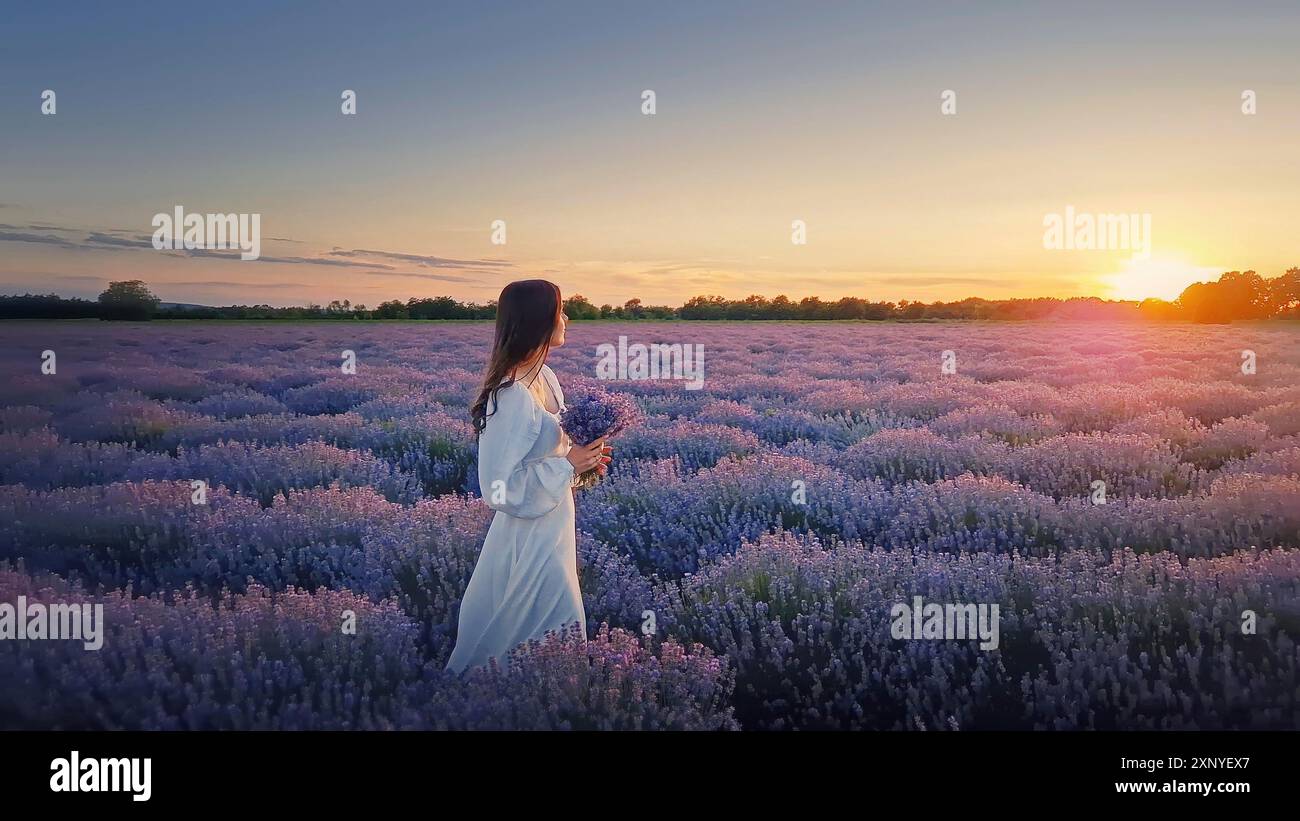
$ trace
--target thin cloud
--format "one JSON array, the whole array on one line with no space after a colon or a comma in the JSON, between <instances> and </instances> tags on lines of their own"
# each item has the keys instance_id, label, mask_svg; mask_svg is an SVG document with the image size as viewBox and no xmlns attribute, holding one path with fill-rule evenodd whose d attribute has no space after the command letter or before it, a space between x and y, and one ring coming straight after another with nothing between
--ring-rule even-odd
<instances>
[{"instance_id":1,"label":"thin cloud","mask_svg":"<svg viewBox=\"0 0 1300 821\"><path fill-rule=\"evenodd\" d=\"M889 285L905 285L926 286L949 285L975 285L992 288L1017 288L1023 284L1017 281L993 277L960 277L938 276L889 276L871 279L871 281Z\"/></svg>"},{"instance_id":2,"label":"thin cloud","mask_svg":"<svg viewBox=\"0 0 1300 821\"><path fill-rule=\"evenodd\" d=\"M152 249L152 238L137 234L133 237L121 237L99 232L93 232L84 240L87 245L104 245L122 247L138 247Z\"/></svg>"},{"instance_id":3,"label":"thin cloud","mask_svg":"<svg viewBox=\"0 0 1300 821\"><path fill-rule=\"evenodd\" d=\"M365 273L428 279L457 283L477 283L476 279L451 275L403 271L390 262L413 263L421 267L459 270L482 273L493 273L512 268L512 263L497 259L460 259L368 249L348 249L335 248L323 256L290 256L260 255L256 262L293 265L321 266L359 270ZM70 250L153 250L152 235L120 229L86 230L49 225L38 226L41 231L84 235L79 239L34 232L35 225L19 226L0 224L0 242L18 242L49 245ZM165 249L168 255L243 262L240 249ZM290 238L274 237L269 241L304 244Z\"/></svg>"},{"instance_id":4,"label":"thin cloud","mask_svg":"<svg viewBox=\"0 0 1300 821\"><path fill-rule=\"evenodd\" d=\"M76 249L82 246L62 238L48 235L27 233L20 231L0 230L0 242L18 242L40 244L47 244L72 249Z\"/></svg>"},{"instance_id":5,"label":"thin cloud","mask_svg":"<svg viewBox=\"0 0 1300 821\"><path fill-rule=\"evenodd\" d=\"M373 275L380 276L391 276L426 279L458 283L467 283L480 284L479 280L449 275L418 272L394 271L386 271L382 272L373 272Z\"/></svg>"},{"instance_id":6,"label":"thin cloud","mask_svg":"<svg viewBox=\"0 0 1300 821\"><path fill-rule=\"evenodd\" d=\"M284 264L323 265L321 266L390 270L393 266L377 263L368 263L312 257L290 256L275 256L261 255L255 260L247 260L256 262ZM241 261L241 251L237 249L177 249L175 253L182 256L224 259L232 261Z\"/></svg>"},{"instance_id":7,"label":"thin cloud","mask_svg":"<svg viewBox=\"0 0 1300 821\"><path fill-rule=\"evenodd\" d=\"M372 257L416 264L425 267L471 269L511 269L514 265L508 261L484 258L467 260L463 259L446 258L430 255L424 255L365 249L337 249L330 251L329 255L348 258Z\"/></svg>"},{"instance_id":8,"label":"thin cloud","mask_svg":"<svg viewBox=\"0 0 1300 821\"><path fill-rule=\"evenodd\" d=\"M202 287L230 287L243 289L247 288L258 289L269 289L302 288L309 287L299 283L256 283L214 280L191 281L184 280L180 281L160 281L155 284L161 285L185 287L189 286Z\"/></svg>"}]
</instances>

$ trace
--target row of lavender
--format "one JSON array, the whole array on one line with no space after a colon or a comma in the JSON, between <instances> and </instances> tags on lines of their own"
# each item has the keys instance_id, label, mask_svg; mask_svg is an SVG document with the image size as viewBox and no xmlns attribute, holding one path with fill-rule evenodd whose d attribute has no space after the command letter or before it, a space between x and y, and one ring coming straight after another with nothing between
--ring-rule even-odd
<instances>
[{"instance_id":1,"label":"row of lavender","mask_svg":"<svg viewBox=\"0 0 1300 821\"><path fill-rule=\"evenodd\" d=\"M674 340L679 325L576 326L552 362L569 390L591 380L595 346L633 332L643 341L702 343L709 354L703 391L670 381L621 383L650 413L646 427L619 440L613 476L579 500L580 558L589 621L614 631L535 648L508 675L453 679L442 674L460 599L488 521L474 487L473 445L464 416L489 330L484 326L268 326L241 330L35 326L1 331L8 382L0 422L0 590L64 597L71 585L108 603L113 639L91 654L51 642L1 645L0 721L7 725L136 727L580 726L769 727L1300 727L1296 673L1300 591L1300 393L1294 332L1281 327L1171 328L1000 326L709 326ZM1001 648L982 652L971 643L891 640L889 605L922 594L944 600L1000 602ZM338 635L339 611L363 613L359 636ZM326 366L345 349L357 353L356 375ZM655 639L632 638L649 609L659 624ZM38 375L41 350L59 353L58 373ZM958 374L940 373L942 350L956 352ZM212 485L203 505L193 505L192 480ZM1260 614L1254 635L1241 632L1243 611ZM1254 374L1240 367L1247 349L1259 364Z\"/></svg>"},{"instance_id":2,"label":"row of lavender","mask_svg":"<svg viewBox=\"0 0 1300 821\"><path fill-rule=\"evenodd\" d=\"M488 522L477 501L452 496L401 508L365 489L298 491L264 512L235 497L217 496L208 523L228 541L208 555L181 550L183 526L168 545L160 533L133 553L145 563L185 552L194 582L183 596L108 597L110 634L102 651L87 653L75 644L12 644L2 698L9 724L108 727L489 727L522 726L978 728L983 727L1291 727L1299 657L1291 637L1300 627L1300 551L1274 550L1180 563L1172 553L1070 551L1059 559L872 549L855 542L825 548L813 538L769 534L675 583L646 579L621 552L587 537L580 544L585 604L593 621L632 626L651 608L669 641L642 646L625 630L599 636L593 644L541 647L508 677L448 678L439 670L452 645L456 611ZM1000 603L1001 646L987 653L968 642L901 642L890 639L890 605L919 595L934 600ZM182 485L117 487L116 493L147 493L177 509L189 495ZM128 543L134 525L122 520L100 532L103 542ZM9 596L33 591L29 573L0 576ZM340 636L339 613L359 612L359 636ZM1261 617L1253 636L1240 631L1240 615L1249 610ZM257 583L235 582L230 563L240 562ZM130 498L108 500L128 511Z\"/></svg>"},{"instance_id":3,"label":"row of lavender","mask_svg":"<svg viewBox=\"0 0 1300 821\"><path fill-rule=\"evenodd\" d=\"M1279 436L1300 414L1300 404L1289 402L1202 428L1176 411L1158 412L1120 424L1113 431L1060 434L1016 445L1006 443L998 429L1008 429L1024 418L998 408L946 415L927 427L890 427L867 432L867 425L815 419L803 412L767 415L753 419L731 414L736 402L708 406L695 418L656 415L621 441L624 458L676 458L683 473L763 451L799 455L858 479L877 479L892 485L918 480L928 482L964 475L999 476L1056 499L1088 496L1099 479L1117 496L1170 498L1208 492L1220 477L1245 474L1292 475L1300 466L1300 439L1292 432ZM472 489L474 444L466 424L446 409L375 420L353 412L324 416L263 415L228 419L188 416L181 419L149 418L158 405L140 397L109 396L97 411L85 411L61 425L50 424L49 413L27 405L0 415L0 480L37 489L200 476L259 495L265 503L283 489L315 486L323 478L380 486L388 498L403 501ZM959 423L961 435L944 435Z\"/></svg>"},{"instance_id":4,"label":"row of lavender","mask_svg":"<svg viewBox=\"0 0 1300 821\"><path fill-rule=\"evenodd\" d=\"M676 459L627 466L581 498L578 527L617 552L640 574L665 580L681 578L775 529L814 534L824 540L857 539L885 548L926 552L986 552L1051 558L1076 549L1108 554L1126 548L1148 553L1169 552L1182 557L1212 557L1249 549L1293 546L1300 523L1300 481L1294 476L1239 475L1221 478L1206 494L1175 499L1119 498L1101 506L1084 499L1059 502L998 477L961 476L951 480L890 486L877 480L856 480L800 457L760 453L683 476ZM196 505L191 483L146 481L39 492L16 486L0 487L0 559L24 559L30 569L58 573L96 589L128 585L145 594L193 585L210 592L239 585L246 577L265 583L330 586L341 575L336 563L364 558L348 551L375 548L361 536L381 534L396 541L409 538L409 529L429 505L463 504L468 497L450 494L407 507L384 499L381 486L348 488L335 479L328 489L284 490L263 508L260 493L238 493L218 485ZM789 490L796 481L805 484L804 499ZM476 526L468 537L472 544L484 534Z\"/></svg>"}]
</instances>

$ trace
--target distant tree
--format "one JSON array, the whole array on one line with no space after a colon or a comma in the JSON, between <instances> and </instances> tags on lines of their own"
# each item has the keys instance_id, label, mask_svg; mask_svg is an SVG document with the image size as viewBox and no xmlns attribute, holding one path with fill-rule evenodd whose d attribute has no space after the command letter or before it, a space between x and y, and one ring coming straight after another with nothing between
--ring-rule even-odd
<instances>
[{"instance_id":1,"label":"distant tree","mask_svg":"<svg viewBox=\"0 0 1300 821\"><path fill-rule=\"evenodd\" d=\"M830 319L830 311L829 306L818 297L806 297L800 300L798 308L798 318L806 320Z\"/></svg>"},{"instance_id":2,"label":"distant tree","mask_svg":"<svg viewBox=\"0 0 1300 821\"><path fill-rule=\"evenodd\" d=\"M574 295L564 301L563 308L566 315L572 320L579 320L596 319L600 317L600 311L582 295Z\"/></svg>"},{"instance_id":3,"label":"distant tree","mask_svg":"<svg viewBox=\"0 0 1300 821\"><path fill-rule=\"evenodd\" d=\"M434 298L410 298L407 303L407 312L410 319L432 320L439 319L465 319L474 318L474 306L460 303L451 297L442 296Z\"/></svg>"},{"instance_id":4,"label":"distant tree","mask_svg":"<svg viewBox=\"0 0 1300 821\"><path fill-rule=\"evenodd\" d=\"M94 318L100 316L101 310L100 305L96 302L79 298L65 299L54 294L42 295L24 294L0 296L0 319L28 319L43 318L56 319L79 318Z\"/></svg>"},{"instance_id":5,"label":"distant tree","mask_svg":"<svg viewBox=\"0 0 1300 821\"><path fill-rule=\"evenodd\" d=\"M843 297L830 307L831 315L833 319L861 319L865 317L866 307L865 300L853 297Z\"/></svg>"},{"instance_id":6,"label":"distant tree","mask_svg":"<svg viewBox=\"0 0 1300 821\"><path fill-rule=\"evenodd\" d=\"M905 300L899 303L899 317L905 319L919 319L924 318L927 306L921 302L908 302Z\"/></svg>"},{"instance_id":7,"label":"distant tree","mask_svg":"<svg viewBox=\"0 0 1300 821\"><path fill-rule=\"evenodd\" d=\"M160 301L141 280L110 282L109 287L99 295L98 299L101 309L101 318L108 320L150 320L159 307Z\"/></svg>"},{"instance_id":8,"label":"distant tree","mask_svg":"<svg viewBox=\"0 0 1300 821\"><path fill-rule=\"evenodd\" d=\"M1014 321L1054 319L1105 321L1143 319L1215 322L1276 317L1300 319L1300 268L1292 267L1280 276L1266 280L1254 271L1229 271L1215 281L1191 284L1173 303L1153 298L1139 302L1103 300L1095 297L987 299L973 297L950 303L901 300L897 305L850 296L827 302L813 295L795 302L783 294L771 300L756 294L734 301L715 294L690 298L679 307L645 304L636 297L619 306L604 304L598 308L578 293L565 300L564 309L572 319L729 320L1008 320ZM461 302L449 296L421 297L383 302L373 310L345 299L304 306L237 305L220 307L174 306L165 309L141 280L112 282L96 302L49 295L0 295L0 319L15 318L201 319L370 319L474 320L495 318L497 303Z\"/></svg>"},{"instance_id":9,"label":"distant tree","mask_svg":"<svg viewBox=\"0 0 1300 821\"><path fill-rule=\"evenodd\" d=\"M1055 301L1056 305L1048 314L1051 318L1058 319L1093 321L1128 321L1141 319L1137 304L1132 302L1105 301L1095 297L1075 298L1064 301ZM999 318L999 303L990 303L986 306L988 318Z\"/></svg>"},{"instance_id":10,"label":"distant tree","mask_svg":"<svg viewBox=\"0 0 1300 821\"><path fill-rule=\"evenodd\" d=\"M1186 287L1177 301L1187 319L1202 323L1225 323L1237 320L1265 318L1273 312L1270 297L1270 286L1254 271L1232 271L1222 274L1217 282L1199 282Z\"/></svg>"},{"instance_id":11,"label":"distant tree","mask_svg":"<svg viewBox=\"0 0 1300 821\"><path fill-rule=\"evenodd\" d=\"M469 318L470 311L469 307L458 302L451 297L441 296L432 300L433 309L431 318L438 319L460 319Z\"/></svg>"},{"instance_id":12,"label":"distant tree","mask_svg":"<svg viewBox=\"0 0 1300 821\"><path fill-rule=\"evenodd\" d=\"M1300 268L1289 268L1283 275L1268 281L1268 299L1271 315L1278 316L1282 315L1291 316L1300 308Z\"/></svg>"},{"instance_id":13,"label":"distant tree","mask_svg":"<svg viewBox=\"0 0 1300 821\"><path fill-rule=\"evenodd\" d=\"M1138 307L1139 315L1145 319L1157 321L1166 321L1180 318L1180 306L1162 299L1154 298L1149 298L1142 301Z\"/></svg>"},{"instance_id":14,"label":"distant tree","mask_svg":"<svg viewBox=\"0 0 1300 821\"><path fill-rule=\"evenodd\" d=\"M1215 293L1216 289L1212 283L1202 282L1196 282L1185 288L1178 298L1177 303L1182 313L1187 319L1198 322L1225 322L1229 321L1218 306L1214 304Z\"/></svg>"},{"instance_id":15,"label":"distant tree","mask_svg":"<svg viewBox=\"0 0 1300 821\"><path fill-rule=\"evenodd\" d=\"M1218 283L1224 298L1228 301L1234 318L1247 319L1257 319L1266 318L1271 312L1269 304L1269 287L1265 280L1253 270L1242 272L1229 272L1222 275Z\"/></svg>"},{"instance_id":16,"label":"distant tree","mask_svg":"<svg viewBox=\"0 0 1300 821\"><path fill-rule=\"evenodd\" d=\"M797 313L796 308L786 295L782 294L774 298L770 304L769 313L772 319L792 319L796 317Z\"/></svg>"},{"instance_id":17,"label":"distant tree","mask_svg":"<svg viewBox=\"0 0 1300 821\"><path fill-rule=\"evenodd\" d=\"M720 319L725 317L726 300L720 296L698 296L689 299L678 311L678 315L683 319L701 320Z\"/></svg>"}]
</instances>

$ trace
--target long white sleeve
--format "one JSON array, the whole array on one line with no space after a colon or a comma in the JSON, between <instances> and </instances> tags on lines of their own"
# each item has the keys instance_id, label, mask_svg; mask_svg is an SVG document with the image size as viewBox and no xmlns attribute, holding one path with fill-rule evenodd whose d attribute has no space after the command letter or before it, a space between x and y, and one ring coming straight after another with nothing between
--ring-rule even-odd
<instances>
[{"instance_id":1,"label":"long white sleeve","mask_svg":"<svg viewBox=\"0 0 1300 821\"><path fill-rule=\"evenodd\" d=\"M488 416L485 429L479 439L478 477L482 496L490 508L521 518L536 518L546 514L558 506L571 489L575 477L572 464L563 456L546 456L530 459L526 458L540 434L542 410L521 384L516 383L498 392L496 410Z\"/></svg>"}]
</instances>

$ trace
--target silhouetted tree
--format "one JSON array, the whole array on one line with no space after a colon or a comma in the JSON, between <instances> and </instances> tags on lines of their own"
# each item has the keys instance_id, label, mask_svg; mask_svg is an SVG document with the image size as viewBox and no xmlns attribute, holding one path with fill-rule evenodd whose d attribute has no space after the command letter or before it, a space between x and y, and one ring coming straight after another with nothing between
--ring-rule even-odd
<instances>
[{"instance_id":1,"label":"silhouetted tree","mask_svg":"<svg viewBox=\"0 0 1300 821\"><path fill-rule=\"evenodd\" d=\"M1196 322L1209 323L1226 323L1235 320L1265 318L1273 312L1270 302L1270 288L1255 271L1231 271L1221 275L1218 281L1194 283L1186 288L1177 300L1185 318Z\"/></svg>"},{"instance_id":2,"label":"silhouetted tree","mask_svg":"<svg viewBox=\"0 0 1300 821\"><path fill-rule=\"evenodd\" d=\"M575 294L564 301L564 313L571 319L583 320L600 318L600 311L583 296Z\"/></svg>"},{"instance_id":3,"label":"silhouetted tree","mask_svg":"<svg viewBox=\"0 0 1300 821\"><path fill-rule=\"evenodd\" d=\"M598 308L577 293L563 303L570 319L723 320L1011 320L1060 319L1102 321L1142 319L1217 322L1274 317L1300 318L1300 268L1293 267L1279 277L1265 279L1253 271L1229 271L1215 281L1191 284L1174 303L1152 298L1141 302L1104 300L1094 297L1054 298L1050 297L989 300L973 297L954 302L873 302L860 297L844 297L828 303L813 295L793 303L785 294L770 300L758 294L734 301L717 295L692 297L679 307L646 305L636 297L619 306L603 304ZM331 320L376 319L494 319L496 301L479 304L444 296L385 301L372 311L348 300L331 300L325 308L318 304L277 308L267 305L210 307L174 306L164 309L142 281L112 282L96 302L45 295L0 295L0 318L72 318L101 316L108 319L319 319Z\"/></svg>"},{"instance_id":4,"label":"silhouetted tree","mask_svg":"<svg viewBox=\"0 0 1300 821\"><path fill-rule=\"evenodd\" d=\"M374 314L375 318L380 319L405 319L409 318L406 304L398 300L391 300L382 303L375 309Z\"/></svg>"},{"instance_id":5,"label":"silhouetted tree","mask_svg":"<svg viewBox=\"0 0 1300 821\"><path fill-rule=\"evenodd\" d=\"M41 295L24 294L0 296L0 319L46 318L51 319L92 318L100 316L101 308L97 302L78 298L64 299L55 294Z\"/></svg>"},{"instance_id":6,"label":"silhouetted tree","mask_svg":"<svg viewBox=\"0 0 1300 821\"><path fill-rule=\"evenodd\" d=\"M1293 267L1280 276L1268 281L1268 300L1272 315L1294 315L1300 308L1300 268Z\"/></svg>"},{"instance_id":7,"label":"silhouetted tree","mask_svg":"<svg viewBox=\"0 0 1300 821\"><path fill-rule=\"evenodd\" d=\"M150 320L160 305L160 300L148 288L142 280L110 282L109 287L98 296L101 318L107 320Z\"/></svg>"},{"instance_id":8,"label":"silhouetted tree","mask_svg":"<svg viewBox=\"0 0 1300 821\"><path fill-rule=\"evenodd\" d=\"M1139 314L1145 319L1157 321L1164 321L1178 319L1180 315L1180 310L1177 304L1157 298L1148 298L1140 303L1138 307Z\"/></svg>"}]
</instances>

